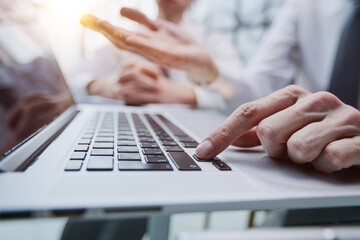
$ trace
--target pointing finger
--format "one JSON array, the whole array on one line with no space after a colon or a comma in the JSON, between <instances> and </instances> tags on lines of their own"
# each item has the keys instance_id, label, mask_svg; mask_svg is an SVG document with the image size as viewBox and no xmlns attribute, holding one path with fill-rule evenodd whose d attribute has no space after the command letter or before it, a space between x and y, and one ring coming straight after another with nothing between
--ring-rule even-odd
<instances>
[{"instance_id":1,"label":"pointing finger","mask_svg":"<svg viewBox=\"0 0 360 240\"><path fill-rule=\"evenodd\" d=\"M248 103L244 104L237 109L223 124L218 127L200 144L196 150L196 155L202 159L211 159L224 150L237 139L246 132L257 125L262 120L277 112L278 112L291 106L303 95L308 93L308 92L299 87L293 86L289 86L270 95L261 99Z\"/></svg>"}]
</instances>

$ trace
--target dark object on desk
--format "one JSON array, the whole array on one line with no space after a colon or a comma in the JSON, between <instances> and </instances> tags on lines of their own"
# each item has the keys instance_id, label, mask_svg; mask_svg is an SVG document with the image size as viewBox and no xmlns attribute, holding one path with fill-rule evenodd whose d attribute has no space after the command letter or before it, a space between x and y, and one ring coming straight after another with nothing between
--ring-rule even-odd
<instances>
[{"instance_id":1,"label":"dark object on desk","mask_svg":"<svg viewBox=\"0 0 360 240\"><path fill-rule=\"evenodd\" d=\"M144 217L139 219L131 219L109 220L98 220L94 221L90 220L76 220L70 219L65 227L62 235L61 240L77 240L81 239L94 240L104 239L111 240L140 240L145 233L147 225L147 221Z\"/></svg>"},{"instance_id":2,"label":"dark object on desk","mask_svg":"<svg viewBox=\"0 0 360 240\"><path fill-rule=\"evenodd\" d=\"M339 225L360 224L360 207L350 207L346 208L327 208L307 209L293 210L289 210L285 216L284 226L299 226L330 225L334 224L335 225Z\"/></svg>"}]
</instances>

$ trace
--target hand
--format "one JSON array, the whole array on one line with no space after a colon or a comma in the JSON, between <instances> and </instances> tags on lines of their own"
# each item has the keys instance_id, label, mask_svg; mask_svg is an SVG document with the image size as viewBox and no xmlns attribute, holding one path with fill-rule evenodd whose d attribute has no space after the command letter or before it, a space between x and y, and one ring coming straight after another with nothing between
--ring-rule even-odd
<instances>
[{"instance_id":1,"label":"hand","mask_svg":"<svg viewBox=\"0 0 360 240\"><path fill-rule=\"evenodd\" d=\"M319 172L330 173L356 165L360 165L360 111L343 103L333 95L327 92L320 92L312 94L297 86L289 86L266 97L240 106L223 124L218 127L198 146L196 153L199 158L210 159L221 152L230 145L242 147L251 147L261 144L271 158L281 158L287 156L295 163L301 164L310 162Z\"/></svg>"},{"instance_id":2,"label":"hand","mask_svg":"<svg viewBox=\"0 0 360 240\"><path fill-rule=\"evenodd\" d=\"M131 64L124 68L122 75L119 79L120 90L116 94L116 98L134 104L164 103L177 103L195 105L196 101L195 95L191 87L175 84L165 77L158 66L138 63L139 64Z\"/></svg>"},{"instance_id":3,"label":"hand","mask_svg":"<svg viewBox=\"0 0 360 240\"><path fill-rule=\"evenodd\" d=\"M175 24L161 20L150 20L142 13L136 10L128 8L121 8L122 15L143 25L149 28L149 32L136 33L114 26L107 22L90 15L83 16L81 20L82 24L92 29L101 33L106 37L117 47L140 55L160 65L169 67L185 71L194 82L208 84L214 81L218 76L218 69L208 53L204 50L182 30Z\"/></svg>"}]
</instances>

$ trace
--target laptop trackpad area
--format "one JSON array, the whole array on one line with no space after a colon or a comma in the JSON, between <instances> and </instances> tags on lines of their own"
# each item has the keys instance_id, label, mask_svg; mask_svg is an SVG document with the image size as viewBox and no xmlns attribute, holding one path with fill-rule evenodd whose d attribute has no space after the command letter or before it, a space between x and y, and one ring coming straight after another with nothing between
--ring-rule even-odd
<instances>
[{"instance_id":1,"label":"laptop trackpad area","mask_svg":"<svg viewBox=\"0 0 360 240\"><path fill-rule=\"evenodd\" d=\"M298 165L287 159L277 160L269 158L261 149L248 150L232 148L225 156L227 160L245 174L253 181L260 185L264 188L281 195L290 196L303 196L301 197L311 196L350 195L360 194L360 170L352 168L343 170L339 172L329 175L318 172L313 168L311 164Z\"/></svg>"}]
</instances>

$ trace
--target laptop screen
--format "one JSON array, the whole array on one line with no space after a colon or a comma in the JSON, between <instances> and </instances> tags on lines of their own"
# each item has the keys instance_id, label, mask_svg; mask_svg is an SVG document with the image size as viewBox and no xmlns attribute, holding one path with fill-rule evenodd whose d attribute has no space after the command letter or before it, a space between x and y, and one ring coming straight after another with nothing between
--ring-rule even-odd
<instances>
[{"instance_id":1,"label":"laptop screen","mask_svg":"<svg viewBox=\"0 0 360 240\"><path fill-rule=\"evenodd\" d=\"M29 8L33 5L26 6L27 11L23 11L25 7L19 5L21 1L10 1L0 0L0 134L0 160L9 151L37 132L43 127L48 124L67 109L74 104L72 97L67 87L62 74L55 59L43 38L42 33L36 22L36 15L31 15Z\"/></svg>"}]
</instances>

